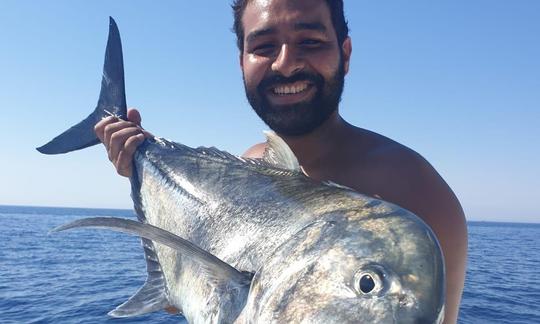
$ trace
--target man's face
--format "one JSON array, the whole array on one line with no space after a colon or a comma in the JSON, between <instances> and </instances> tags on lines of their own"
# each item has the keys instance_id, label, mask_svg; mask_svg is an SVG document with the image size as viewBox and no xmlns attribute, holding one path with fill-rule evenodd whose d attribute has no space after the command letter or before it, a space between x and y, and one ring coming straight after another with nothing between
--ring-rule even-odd
<instances>
[{"instance_id":1,"label":"man's face","mask_svg":"<svg viewBox=\"0 0 540 324\"><path fill-rule=\"evenodd\" d=\"M337 108L343 88L344 76L348 70L350 51L350 39L346 40L341 48L338 43L328 7L324 0L253 0L247 6L242 18L244 33L244 48L241 58L241 62L247 98L259 117L272 129L281 135L300 135L309 133L322 124Z\"/></svg>"}]
</instances>

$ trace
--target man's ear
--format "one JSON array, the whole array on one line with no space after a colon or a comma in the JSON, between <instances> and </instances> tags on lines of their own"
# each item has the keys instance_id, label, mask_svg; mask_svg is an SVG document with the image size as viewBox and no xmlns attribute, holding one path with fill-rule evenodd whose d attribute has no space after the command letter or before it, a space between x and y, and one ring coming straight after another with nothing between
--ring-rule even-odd
<instances>
[{"instance_id":1,"label":"man's ear","mask_svg":"<svg viewBox=\"0 0 540 324\"><path fill-rule=\"evenodd\" d=\"M344 41L342 45L343 61L345 74L347 74L349 70L350 60L352 52L352 41L350 37L347 37Z\"/></svg>"}]
</instances>

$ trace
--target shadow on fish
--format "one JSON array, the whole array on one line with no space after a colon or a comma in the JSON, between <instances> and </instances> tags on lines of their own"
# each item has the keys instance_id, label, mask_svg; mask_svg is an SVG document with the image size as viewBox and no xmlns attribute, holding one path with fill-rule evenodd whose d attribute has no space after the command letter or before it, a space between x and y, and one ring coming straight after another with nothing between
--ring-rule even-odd
<instances>
[{"instance_id":1,"label":"shadow on fish","mask_svg":"<svg viewBox=\"0 0 540 324\"><path fill-rule=\"evenodd\" d=\"M296 158L284 141L274 133L266 132L268 148L262 159L244 159L214 148L192 148L157 137L145 140L138 148L134 157L134 171L131 179L132 196L138 221L118 218L86 218L58 227L54 231L85 227L105 228L140 236L146 260L148 276L144 285L127 301L108 314L114 317L130 317L161 310L169 306L175 306L191 323L441 323L444 315L445 280L443 258L437 240L428 226L415 215L393 204L363 195L351 189L333 183L316 181L303 174ZM43 154L58 154L77 150L99 143L93 128L103 117L113 114L125 119L127 110L125 95L122 50L117 26L111 17L100 96L97 107L87 118L38 149Z\"/></svg>"}]
</instances>

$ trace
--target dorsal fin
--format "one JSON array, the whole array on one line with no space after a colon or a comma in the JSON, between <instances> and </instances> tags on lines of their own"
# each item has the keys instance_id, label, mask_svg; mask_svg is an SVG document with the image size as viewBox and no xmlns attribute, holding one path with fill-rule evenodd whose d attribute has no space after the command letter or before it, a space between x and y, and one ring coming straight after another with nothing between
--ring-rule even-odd
<instances>
[{"instance_id":1,"label":"dorsal fin","mask_svg":"<svg viewBox=\"0 0 540 324\"><path fill-rule=\"evenodd\" d=\"M295 155L290 148L275 132L271 131L265 131L264 133L267 139L267 145L265 151L263 155L263 160L268 163L277 167L284 169L293 171L302 172L298 161Z\"/></svg>"}]
</instances>

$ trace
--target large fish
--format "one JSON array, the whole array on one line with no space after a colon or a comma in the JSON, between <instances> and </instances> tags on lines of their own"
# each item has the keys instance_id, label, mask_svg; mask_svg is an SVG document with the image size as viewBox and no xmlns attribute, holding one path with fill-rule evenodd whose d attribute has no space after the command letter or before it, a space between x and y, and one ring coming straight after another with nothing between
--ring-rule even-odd
<instances>
[{"instance_id":1,"label":"large fish","mask_svg":"<svg viewBox=\"0 0 540 324\"><path fill-rule=\"evenodd\" d=\"M139 221L113 218L91 218L79 220L57 228L61 230L80 227L101 227L141 235L149 275L144 285L133 297L108 314L117 317L127 317L160 310L171 305L180 310L190 323L331 323L439 323L443 320L445 283L443 257L437 241L430 228L415 215L395 205L363 195L353 190L333 183L316 181L303 174L296 158L288 146L275 133L267 133L268 148L262 160L240 158L214 148L192 148L159 138L148 139L137 149L134 159L134 173L131 178L133 203ZM126 108L121 44L116 24L111 18L100 97L95 111L83 121L38 149L41 153L52 154L69 152L98 143L92 127L103 117L112 114L125 118Z\"/></svg>"}]
</instances>

